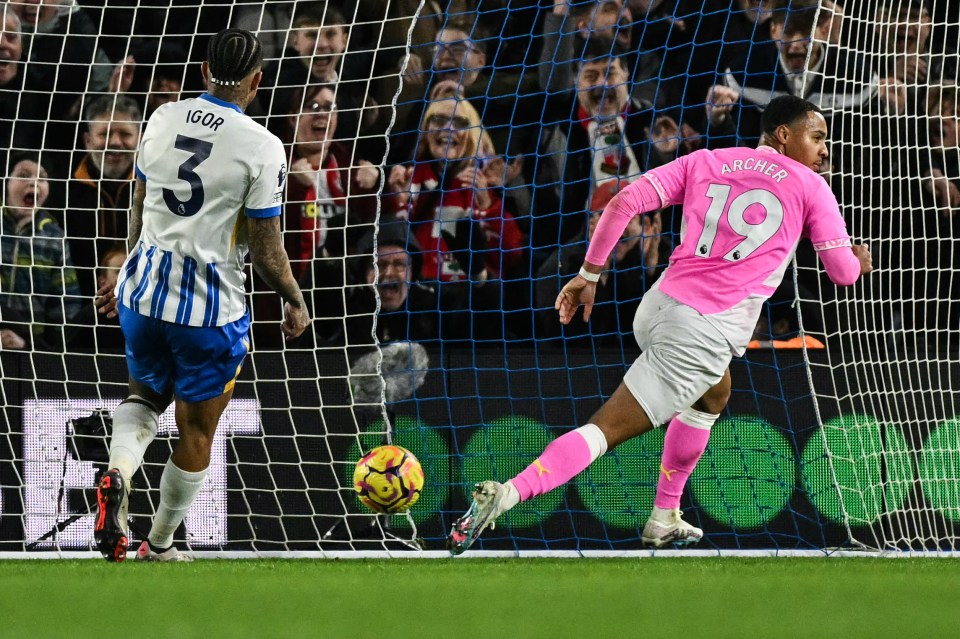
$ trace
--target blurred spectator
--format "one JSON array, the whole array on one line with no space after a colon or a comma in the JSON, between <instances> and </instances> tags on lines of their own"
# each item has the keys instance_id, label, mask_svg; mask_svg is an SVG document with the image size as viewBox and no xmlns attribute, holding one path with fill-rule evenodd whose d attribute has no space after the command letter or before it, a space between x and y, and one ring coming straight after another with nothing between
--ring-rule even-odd
<instances>
[{"instance_id":1,"label":"blurred spectator","mask_svg":"<svg viewBox=\"0 0 960 639\"><path fill-rule=\"evenodd\" d=\"M822 322L823 306L819 298L801 283L796 287L789 272L774 293L764 304L754 331L753 337L747 348L756 349L772 348L777 349L822 349L826 346L816 335L824 338L824 331ZM804 333L801 337L798 310L803 316ZM816 263L816 257L812 257L810 264Z\"/></svg>"},{"instance_id":2,"label":"blurred spectator","mask_svg":"<svg viewBox=\"0 0 960 639\"><path fill-rule=\"evenodd\" d=\"M541 52L537 69L540 88L548 93L569 92L576 88L578 63L589 40L600 41L611 44L615 43L625 51L631 50L632 40L633 19L631 9L620 0L600 0L596 2L582 2L572 3L568 0L554 0L553 10L545 16ZM636 69L636 59L632 55L626 62L626 69ZM634 83L633 88L639 87L641 83Z\"/></svg>"},{"instance_id":3,"label":"blurred spectator","mask_svg":"<svg viewBox=\"0 0 960 639\"><path fill-rule=\"evenodd\" d=\"M397 101L397 125L390 142L390 163L408 162L413 156L419 141L419 126L423 119L423 114L433 101L445 98L466 99L466 93L477 81L486 63L486 54L483 32L469 19L458 17L449 20L436 31L429 46L411 50L403 76L404 87ZM471 95L470 102L481 118L486 110L486 96L481 93Z\"/></svg>"},{"instance_id":4,"label":"blurred spectator","mask_svg":"<svg viewBox=\"0 0 960 639\"><path fill-rule=\"evenodd\" d=\"M880 43L886 45L881 58L881 72L884 77L893 78L908 85L921 85L931 81L955 80L955 78L944 78L944 57L940 55L933 55L931 37L933 27L930 12L926 0L887 0L882 2L878 10L876 24ZM936 52L941 54L946 51L942 50Z\"/></svg>"},{"instance_id":5,"label":"blurred spectator","mask_svg":"<svg viewBox=\"0 0 960 639\"><path fill-rule=\"evenodd\" d=\"M280 60L266 65L258 97L246 110L251 116L268 115L267 127L281 138L285 131L288 108L297 93L310 84L327 84L336 87L336 100L339 110L338 127L333 138L350 146L351 156L356 146L364 157L382 157L385 149L383 135L387 118L383 117L369 89L369 67L363 64L343 63L347 50L351 25L337 7L330 3L312 2L298 6L289 40L291 50Z\"/></svg>"},{"instance_id":6,"label":"blurred spectator","mask_svg":"<svg viewBox=\"0 0 960 639\"><path fill-rule=\"evenodd\" d=\"M960 313L950 301L960 299L960 280L957 276L957 243L960 236L960 108L960 86L930 86L927 97L929 148L920 154L925 161L929 157L929 165L921 167L922 187L918 198L909 186L914 181L906 182L908 192L901 196L902 204L908 215L904 217L901 245L906 249L898 256L906 268L896 269L908 322L913 322L912 328L927 330L916 335L915 340L919 346L942 352L960 348Z\"/></svg>"},{"instance_id":7,"label":"blurred spectator","mask_svg":"<svg viewBox=\"0 0 960 639\"><path fill-rule=\"evenodd\" d=\"M24 36L24 50L29 52L29 62L33 76L37 82L35 89L65 94L68 99L86 91L97 91L105 89L113 66L109 59L97 46L98 30L84 10L73 0L18 0L8 3L21 19Z\"/></svg>"},{"instance_id":8,"label":"blurred spectator","mask_svg":"<svg viewBox=\"0 0 960 639\"><path fill-rule=\"evenodd\" d=\"M22 56L21 20L8 4L2 4L0 8L3 20L3 29L0 33L0 149L4 155L0 157L0 166L7 166L5 154L11 149L37 149L42 145L43 119L44 112L40 98L36 93L23 91L25 71Z\"/></svg>"},{"instance_id":9,"label":"blurred spectator","mask_svg":"<svg viewBox=\"0 0 960 639\"><path fill-rule=\"evenodd\" d=\"M84 307L77 280L63 232L51 214L43 209L50 191L47 172L39 163L35 154L21 153L11 155L9 172L4 185L4 201L0 239L0 320L3 328L2 342L5 348L25 348L32 344L33 349L48 350L61 350L74 331L64 324L77 324Z\"/></svg>"},{"instance_id":10,"label":"blurred spectator","mask_svg":"<svg viewBox=\"0 0 960 639\"><path fill-rule=\"evenodd\" d=\"M313 291L314 325L318 340L355 346L365 346L373 343L375 316L376 320L376 339L381 343L399 340L407 340L428 343L457 337L465 321L464 313L455 309L457 299L445 304L444 309L454 311L441 313L441 305L436 288L418 281L421 252L415 238L406 231L406 222L388 221L378 227L375 253L373 232L369 231L357 246L355 255L348 258L347 269L342 261L315 261L312 275ZM377 315L377 299L381 308Z\"/></svg>"},{"instance_id":11,"label":"blurred spectator","mask_svg":"<svg viewBox=\"0 0 960 639\"><path fill-rule=\"evenodd\" d=\"M531 83L525 83L523 75L515 69L489 69L488 49L501 40L490 36L475 13L452 15L439 27L429 45L412 48L403 77L403 89L397 100L397 122L391 134L389 162L393 164L410 161L418 144L420 123L426 110L432 102L445 97L455 97L469 101L481 118L496 146L514 157L534 146L544 98Z\"/></svg>"},{"instance_id":12,"label":"blurred spectator","mask_svg":"<svg viewBox=\"0 0 960 639\"><path fill-rule=\"evenodd\" d=\"M380 171L365 159L351 163L349 149L342 143L333 139L339 116L338 106L335 101L335 87L331 85L311 85L294 93L286 120L287 130L282 138L290 143L289 169L286 179L286 208L283 222L285 229L285 245L294 275L299 280L309 277L313 262L318 260L341 264L344 256L352 253L357 242L372 226L376 216L377 202L376 193L380 184ZM279 348L283 346L282 336L270 326L270 320L282 321L281 309L272 290L263 283L258 274L253 273L253 309L261 321L254 325L254 338L258 348Z\"/></svg>"},{"instance_id":13,"label":"blurred spectator","mask_svg":"<svg viewBox=\"0 0 960 639\"><path fill-rule=\"evenodd\" d=\"M830 14L825 12L817 23L818 0L776 0L770 22L770 40L753 44L746 56L727 69L724 79L725 84L711 87L707 95L705 112L709 125L708 135L711 146L727 146L734 144L753 146L759 138L761 112L773 97L786 94L804 97L823 109L829 126L833 115L861 110L877 95L876 78L871 78L869 65L854 52L826 45L824 29L831 29Z\"/></svg>"},{"instance_id":14,"label":"blurred spectator","mask_svg":"<svg viewBox=\"0 0 960 639\"><path fill-rule=\"evenodd\" d=\"M925 183L925 188L942 217L960 216L960 132L957 127L960 116L960 88L956 85L929 87L927 108L931 153L931 165Z\"/></svg>"},{"instance_id":15,"label":"blurred spectator","mask_svg":"<svg viewBox=\"0 0 960 639\"><path fill-rule=\"evenodd\" d=\"M522 276L519 272L526 242L512 212L516 210L529 210L530 190L522 179L523 155L509 160L506 156L498 153L489 134L484 130L481 135L478 157L478 166L490 197L490 203L481 214L485 224L483 228L486 241L486 271L491 279L510 279ZM501 217L495 216L497 211L501 211Z\"/></svg>"},{"instance_id":16,"label":"blurred spectator","mask_svg":"<svg viewBox=\"0 0 960 639\"><path fill-rule=\"evenodd\" d=\"M659 28L636 29L643 32L642 49L655 48L662 61L662 67L653 68L653 85L658 97L657 106L682 104L690 108L684 115L684 138L707 131L702 107L709 88L716 83L719 74L745 56L753 44L770 40L769 28L772 0L681 0L677 2L650 2L654 6L646 16L648 22Z\"/></svg>"},{"instance_id":17,"label":"blurred spectator","mask_svg":"<svg viewBox=\"0 0 960 639\"><path fill-rule=\"evenodd\" d=\"M256 34L262 45L264 60L271 60L281 57L287 46L288 35L293 21L293 13L295 2L274 1L268 2L260 2L235 6L231 23L231 27L250 31Z\"/></svg>"},{"instance_id":18,"label":"blurred spectator","mask_svg":"<svg viewBox=\"0 0 960 639\"><path fill-rule=\"evenodd\" d=\"M667 259L672 248L667 235L663 233L660 211L649 214L639 215L631 220L607 262L598 284L594 309L589 323L576 322L564 327L560 323L553 304L566 281L578 272L583 262L587 247L584 242L565 244L543 262L536 276L535 297L538 321L537 338L570 337L591 334L604 342L619 345L620 338L633 336L634 304L659 277L666 265ZM604 208L617 192L630 182L605 182L598 187L591 198L588 237L591 238Z\"/></svg>"},{"instance_id":19,"label":"blurred spectator","mask_svg":"<svg viewBox=\"0 0 960 639\"><path fill-rule=\"evenodd\" d=\"M98 29L83 9L73 0L19 0L8 4L22 20L23 50L27 68L24 90L39 92L44 98L44 119L48 121L45 129L44 162L53 175L62 175L68 170L70 161L68 152L72 151L77 134L77 97L87 92L101 92L106 90L114 64L98 47Z\"/></svg>"},{"instance_id":20,"label":"blurred spectator","mask_svg":"<svg viewBox=\"0 0 960 639\"><path fill-rule=\"evenodd\" d=\"M631 179L644 171L670 160L686 149L679 146L679 128L675 120L667 114L656 115L650 105L630 98L625 60L604 41L591 41L578 71L576 96L574 100L558 95L553 104L548 105L539 147L534 208L535 216L531 221L530 237L533 247L554 250L556 246L568 243L584 229L585 213L592 192L604 181Z\"/></svg>"},{"instance_id":21,"label":"blurred spectator","mask_svg":"<svg viewBox=\"0 0 960 639\"><path fill-rule=\"evenodd\" d=\"M844 9L842 5L832 0L820 0L821 11L821 15L818 21L817 32L817 37L826 41L832 45L839 45L844 44L844 38L846 33L843 29L844 13Z\"/></svg>"},{"instance_id":22,"label":"blurred spectator","mask_svg":"<svg viewBox=\"0 0 960 639\"><path fill-rule=\"evenodd\" d=\"M134 155L139 144L142 115L135 101L128 97L120 96L102 96L88 103L85 108L84 118L86 129L83 135L83 145L86 152L79 160L68 184L63 227L70 245L70 250L79 273L81 293L86 297L92 297L95 291L95 271L101 259L111 248L122 247L127 237L127 217L131 201Z\"/></svg>"},{"instance_id":23,"label":"blurred spectator","mask_svg":"<svg viewBox=\"0 0 960 639\"><path fill-rule=\"evenodd\" d=\"M286 228L288 232L288 250L295 276L301 277L311 259L346 255L373 223L376 213L375 193L379 185L380 173L369 161L357 160L352 169L347 146L333 139L339 116L334 85L310 85L301 93L295 94L288 121L292 151L288 176Z\"/></svg>"},{"instance_id":24,"label":"blurred spectator","mask_svg":"<svg viewBox=\"0 0 960 639\"><path fill-rule=\"evenodd\" d=\"M824 343L808 333L800 334L795 322L791 322L788 312L774 314L772 306L769 310L770 314L761 313L755 329L753 338L748 344L747 348L752 349L825 349Z\"/></svg>"},{"instance_id":25,"label":"blurred spectator","mask_svg":"<svg viewBox=\"0 0 960 639\"><path fill-rule=\"evenodd\" d=\"M628 56L627 68L631 70L632 97L658 106L701 105L708 88L715 83L717 70L723 70L748 50L752 41L767 39L769 10L761 10L761 0L604 0L600 2L572 2L568 0L554 0L554 9L544 20L543 42L538 69L541 87L550 92L569 90L575 86L576 60L581 57L588 39L615 42L620 48L641 54ZM696 111L691 111L683 126L683 137L693 137L705 127Z\"/></svg>"},{"instance_id":26,"label":"blurred spectator","mask_svg":"<svg viewBox=\"0 0 960 639\"><path fill-rule=\"evenodd\" d=\"M185 66L188 60L188 54L182 48L175 44L152 41L142 45L114 68L108 87L109 91L123 93L135 100L140 108L146 122L158 107L169 102L178 101L183 88Z\"/></svg>"},{"instance_id":27,"label":"blurred spectator","mask_svg":"<svg viewBox=\"0 0 960 639\"><path fill-rule=\"evenodd\" d=\"M960 217L960 133L958 133L957 122L960 115L960 89L955 85L930 87L927 96L927 109L930 140L930 167L925 173L924 187L939 215L945 218Z\"/></svg>"},{"instance_id":28,"label":"blurred spectator","mask_svg":"<svg viewBox=\"0 0 960 639\"><path fill-rule=\"evenodd\" d=\"M500 260L515 260L519 253L522 237L512 216L503 209L502 200L489 188L486 161L480 150L482 130L478 114L467 101L448 98L432 102L425 113L421 127L422 134L413 167L394 166L390 174L389 190L393 193L385 203L388 211L409 219L412 231L423 251L422 279L446 282L468 280L480 281L498 276ZM485 258L483 250L495 253ZM503 258L504 251L512 253Z\"/></svg>"},{"instance_id":29,"label":"blurred spectator","mask_svg":"<svg viewBox=\"0 0 960 639\"><path fill-rule=\"evenodd\" d=\"M955 49L941 44L938 51L932 50L933 24L926 0L906 0L895 2L889 0L880 4L876 18L877 40L882 48L879 52L877 67L881 77L880 82L882 95L891 113L922 114L925 104L926 88L929 84L954 83L958 82Z\"/></svg>"}]
</instances>

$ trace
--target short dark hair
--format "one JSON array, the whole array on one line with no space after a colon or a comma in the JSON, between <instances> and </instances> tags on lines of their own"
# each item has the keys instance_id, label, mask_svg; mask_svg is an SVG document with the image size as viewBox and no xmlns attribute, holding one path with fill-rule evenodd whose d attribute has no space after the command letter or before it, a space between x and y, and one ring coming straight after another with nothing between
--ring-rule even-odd
<instances>
[{"instance_id":1,"label":"short dark hair","mask_svg":"<svg viewBox=\"0 0 960 639\"><path fill-rule=\"evenodd\" d=\"M212 37L208 44L207 51L207 58L212 82L219 85L232 86L238 85L246 76L256 69L262 66L263 55L262 46L258 38L252 33L246 30L230 28L221 31Z\"/></svg>"},{"instance_id":2,"label":"short dark hair","mask_svg":"<svg viewBox=\"0 0 960 639\"><path fill-rule=\"evenodd\" d=\"M487 55L487 41L489 37L489 31L477 20L475 15L468 14L457 14L446 20L438 30L436 35L439 36L440 31L447 30L456 30L461 31L467 35L472 45L482 53Z\"/></svg>"},{"instance_id":3,"label":"short dark hair","mask_svg":"<svg viewBox=\"0 0 960 639\"><path fill-rule=\"evenodd\" d=\"M333 27L337 26L346 31L348 26L348 22L342 12L334 6L325 2L315 2L311 3L302 3L297 9L292 22L293 28L298 28L310 26L315 27Z\"/></svg>"},{"instance_id":4,"label":"short dark hair","mask_svg":"<svg viewBox=\"0 0 960 639\"><path fill-rule=\"evenodd\" d=\"M782 125L790 126L804 117L811 111L822 114L822 110L811 102L798 96L786 95L776 97L769 102L762 115L761 124L763 133L773 135L777 128Z\"/></svg>"},{"instance_id":5,"label":"short dark hair","mask_svg":"<svg viewBox=\"0 0 960 639\"><path fill-rule=\"evenodd\" d=\"M96 119L100 119L99 116L105 116L112 119L113 113L124 113L129 115L133 121L138 122L142 121L142 114L139 106L136 101L129 97L124 95L116 94L118 95L102 95L89 102L84 108L83 112L85 121L90 122Z\"/></svg>"},{"instance_id":6,"label":"short dark hair","mask_svg":"<svg viewBox=\"0 0 960 639\"><path fill-rule=\"evenodd\" d=\"M774 4L770 20L772 24L782 24L785 33L797 33L812 34L814 29L817 11L819 4L818 0L779 0Z\"/></svg>"},{"instance_id":7,"label":"short dark hair","mask_svg":"<svg viewBox=\"0 0 960 639\"><path fill-rule=\"evenodd\" d=\"M582 55L579 63L581 64L599 61L603 59L608 59L619 60L625 63L623 57L626 53L625 49L615 41L598 37L592 37L584 42Z\"/></svg>"}]
</instances>

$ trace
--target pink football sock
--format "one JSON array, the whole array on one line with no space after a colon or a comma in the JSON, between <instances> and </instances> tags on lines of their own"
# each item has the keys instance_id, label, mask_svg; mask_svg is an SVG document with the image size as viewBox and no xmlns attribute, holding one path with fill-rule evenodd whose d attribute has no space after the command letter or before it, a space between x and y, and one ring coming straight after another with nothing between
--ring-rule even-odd
<instances>
[{"instance_id":1,"label":"pink football sock","mask_svg":"<svg viewBox=\"0 0 960 639\"><path fill-rule=\"evenodd\" d=\"M519 493L521 502L543 494L567 482L586 468L607 450L606 438L596 425L588 424L566 433L549 444L538 459L510 481Z\"/></svg>"},{"instance_id":2,"label":"pink football sock","mask_svg":"<svg viewBox=\"0 0 960 639\"><path fill-rule=\"evenodd\" d=\"M710 426L717 416L706 416L714 418L705 426L693 426L681 421L681 417L686 417L686 412L673 419L668 426L664 442L664 449L654 505L659 508L668 509L678 508L684 487L706 447L710 434Z\"/></svg>"}]
</instances>

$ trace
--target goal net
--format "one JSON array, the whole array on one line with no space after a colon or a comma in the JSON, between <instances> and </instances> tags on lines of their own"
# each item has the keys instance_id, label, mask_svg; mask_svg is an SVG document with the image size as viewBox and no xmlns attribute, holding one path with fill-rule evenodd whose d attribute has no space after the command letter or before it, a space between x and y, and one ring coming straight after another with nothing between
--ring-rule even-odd
<instances>
[{"instance_id":1,"label":"goal net","mask_svg":"<svg viewBox=\"0 0 960 639\"><path fill-rule=\"evenodd\" d=\"M126 395L127 371L119 326L92 309L94 291L115 279L123 259L135 153L149 115L167 101L196 97L204 90L200 70L210 36L229 25L253 30L264 44L263 81L247 113L279 136L289 152L283 220L285 247L315 321L302 339L283 341L281 300L248 268L252 347L213 443L210 477L175 538L184 548L232 553L440 550L451 524L467 508L472 482L513 477L556 436L587 421L639 352L632 335L633 314L643 293L659 278L682 231L679 208L636 218L615 250L590 322L561 327L552 306L561 285L580 268L595 213L639 173L698 149L757 144L762 107L778 93L801 94L821 106L830 126L830 181L855 241L870 244L877 271L847 290L831 285L806 246L765 309L747 356L732 363L733 395L683 496L684 517L705 530L705 549L820 550L834 548L957 550L960 519L960 424L955 413L958 338L954 249L960 197L955 7L941 0L790 0L523 2L460 0L95 3L91 2L4 3L0 67L0 127L5 175L0 271L0 552L91 550L96 480L105 469L111 412ZM635 550L653 501L665 431L661 427L607 454L570 484L514 508L476 544L481 550ZM426 487L409 515L376 517L355 499L353 465L367 450L386 441L408 448L423 465ZM133 483L130 537L142 540L159 501L159 477L177 437L171 408Z\"/></svg>"}]
</instances>

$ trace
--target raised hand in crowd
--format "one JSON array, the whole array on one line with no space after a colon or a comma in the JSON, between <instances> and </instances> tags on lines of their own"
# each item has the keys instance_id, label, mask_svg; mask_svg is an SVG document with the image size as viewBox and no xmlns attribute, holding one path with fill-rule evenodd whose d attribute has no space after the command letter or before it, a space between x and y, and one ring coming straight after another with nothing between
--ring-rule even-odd
<instances>
[{"instance_id":1,"label":"raised hand in crowd","mask_svg":"<svg viewBox=\"0 0 960 639\"><path fill-rule=\"evenodd\" d=\"M430 89L429 96L429 100L432 101L443 99L458 98L462 99L464 96L463 83L456 80L446 79L438 82Z\"/></svg>"},{"instance_id":2,"label":"raised hand in crowd","mask_svg":"<svg viewBox=\"0 0 960 639\"><path fill-rule=\"evenodd\" d=\"M5 349L20 350L26 348L26 341L19 335L15 332L9 329L0 329L0 348Z\"/></svg>"},{"instance_id":3,"label":"raised hand in crowd","mask_svg":"<svg viewBox=\"0 0 960 639\"><path fill-rule=\"evenodd\" d=\"M391 170L387 182L389 188L388 192L392 193L396 199L396 205L398 209L405 209L409 202L410 198L410 190L414 169L412 166L408 167L401 165L395 165Z\"/></svg>"},{"instance_id":4,"label":"raised hand in crowd","mask_svg":"<svg viewBox=\"0 0 960 639\"><path fill-rule=\"evenodd\" d=\"M937 206L940 210L942 217L948 217L954 214L957 209L960 209L960 189L957 184L946 177L941 169L935 167L930 170L930 173L924 184L927 191L933 195Z\"/></svg>"},{"instance_id":5,"label":"raised hand in crowd","mask_svg":"<svg viewBox=\"0 0 960 639\"><path fill-rule=\"evenodd\" d=\"M654 121L654 125L647 135L650 141L659 153L665 156L671 156L675 155L680 141L680 128L674 119L669 116L664 115L657 117Z\"/></svg>"},{"instance_id":6,"label":"raised hand in crowd","mask_svg":"<svg viewBox=\"0 0 960 639\"><path fill-rule=\"evenodd\" d=\"M115 93L119 92L124 93L130 91L134 79L136 68L136 60L132 55L128 55L124 60L116 65L110 77L108 87L110 92Z\"/></svg>"},{"instance_id":7,"label":"raised hand in crowd","mask_svg":"<svg viewBox=\"0 0 960 639\"><path fill-rule=\"evenodd\" d=\"M878 79L878 95L880 99L886 106L887 113L892 114L900 114L905 112L907 107L907 87L905 83L895 77L887 77Z\"/></svg>"},{"instance_id":8,"label":"raised hand in crowd","mask_svg":"<svg viewBox=\"0 0 960 639\"><path fill-rule=\"evenodd\" d=\"M405 66L401 66L402 69L402 79L405 85L415 87L424 87L427 81L428 75L424 73L424 66L421 58L417 55L411 52L405 57ZM401 59L401 65L403 64L403 59Z\"/></svg>"},{"instance_id":9,"label":"raised hand in crowd","mask_svg":"<svg viewBox=\"0 0 960 639\"><path fill-rule=\"evenodd\" d=\"M293 162L290 167L289 178L304 186L309 187L314 183L316 174L318 169L314 166L308 158L302 157Z\"/></svg>"},{"instance_id":10,"label":"raised hand in crowd","mask_svg":"<svg viewBox=\"0 0 960 639\"><path fill-rule=\"evenodd\" d=\"M919 84L923 84L927 82L928 72L928 62L924 55L913 54L897 55L894 67L894 72L897 79L909 85Z\"/></svg>"},{"instance_id":11,"label":"raised hand in crowd","mask_svg":"<svg viewBox=\"0 0 960 639\"><path fill-rule=\"evenodd\" d=\"M470 161L464 169L457 174L456 179L465 185L470 185L474 192L473 198L474 208L479 209L488 209L492 203L492 199L489 191L490 185L488 177L483 167L478 167L476 162Z\"/></svg>"},{"instance_id":12,"label":"raised hand in crowd","mask_svg":"<svg viewBox=\"0 0 960 639\"><path fill-rule=\"evenodd\" d=\"M687 123L683 123L680 128L680 144L682 148L682 154L689 154L703 147L703 135Z\"/></svg>"},{"instance_id":13,"label":"raised hand in crowd","mask_svg":"<svg viewBox=\"0 0 960 639\"><path fill-rule=\"evenodd\" d=\"M708 91L705 101L705 108L708 121L713 125L720 125L727 121L731 114L733 108L739 99L738 92L728 87L721 85L714 85Z\"/></svg>"},{"instance_id":14,"label":"raised hand in crowd","mask_svg":"<svg viewBox=\"0 0 960 639\"><path fill-rule=\"evenodd\" d=\"M370 190L375 189L380 178L380 171L370 162L366 160L358 160L355 172L355 179L357 186L364 190Z\"/></svg>"},{"instance_id":15,"label":"raised hand in crowd","mask_svg":"<svg viewBox=\"0 0 960 639\"><path fill-rule=\"evenodd\" d=\"M642 217L642 234L644 266L648 273L652 275L656 270L660 264L660 249L662 238L662 222L661 213L658 211L651 214L644 214Z\"/></svg>"}]
</instances>

